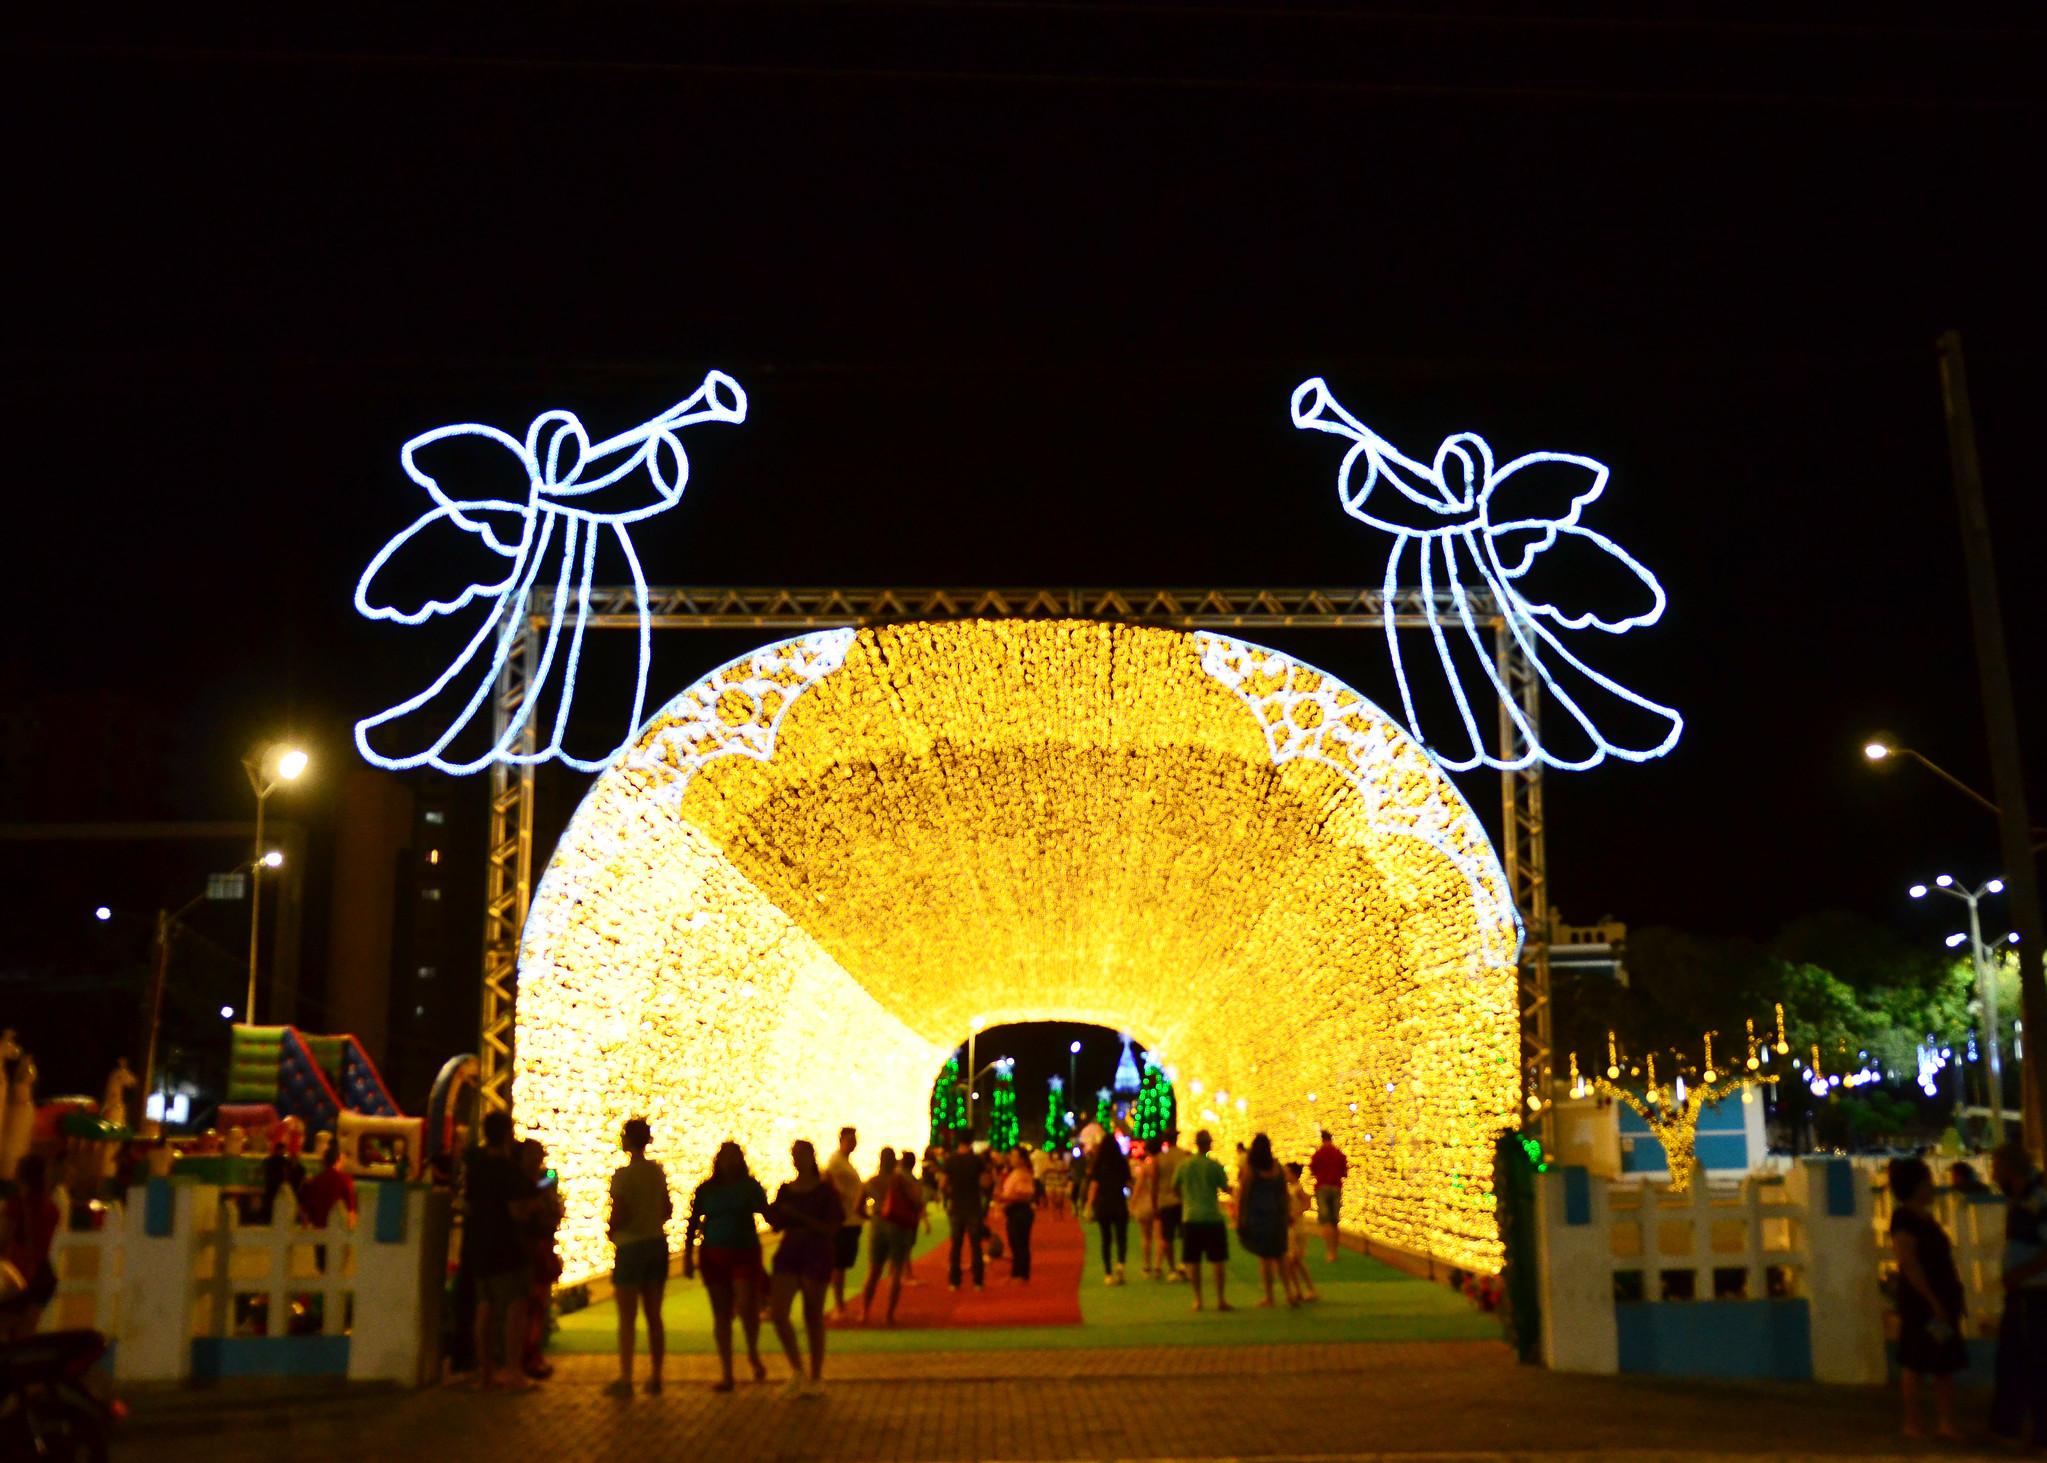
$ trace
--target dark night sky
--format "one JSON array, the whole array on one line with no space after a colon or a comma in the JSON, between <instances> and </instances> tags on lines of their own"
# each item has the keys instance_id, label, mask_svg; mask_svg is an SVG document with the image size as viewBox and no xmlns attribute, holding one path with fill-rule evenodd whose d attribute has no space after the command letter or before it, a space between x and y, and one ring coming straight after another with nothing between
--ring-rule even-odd
<instances>
[{"instance_id":1,"label":"dark night sky","mask_svg":"<svg viewBox=\"0 0 2047 1463\"><path fill-rule=\"evenodd\" d=\"M561 405L604 432L644 420L721 366L753 393L747 425L698 429L685 501L636 537L653 579L697 583L1376 583L1386 542L1338 510L1333 440L1290 428L1287 393L1308 374L1419 456L1450 430L1481 431L1503 455L1554 447L1606 460L1614 481L1591 519L1655 569L1672 595L1664 623L1594 650L1598 664L1689 718L1673 757L1549 780L1554 897L1567 913L1766 937L1793 914L1836 905L1912 926L1901 887L1938 869L1993 873L1991 820L1921 773L1870 776L1855 749L1886 728L1981 786L1988 778L1932 343L1949 326L1967 338L2024 727L2042 744L2043 505L2030 452L2046 380L2038 218L2040 26L1985 7L1804 9L1800 24L1606 22L1590 7L1552 23L1139 6L605 4L565 7L75 5L7 43L11 284L4 334L12 520L2 700L112 686L159 721L132 731L156 778L142 813L241 817L240 747L288 724L347 758L346 723L415 689L434 665L420 633L357 621L348 598L365 559L420 509L395 455L412 433L467 418L512 428ZM1392 692L1374 635L1274 637L1382 699ZM739 644L681 637L657 647L656 691L672 692ZM1490 825L1497 782L1461 778Z\"/></svg>"}]
</instances>

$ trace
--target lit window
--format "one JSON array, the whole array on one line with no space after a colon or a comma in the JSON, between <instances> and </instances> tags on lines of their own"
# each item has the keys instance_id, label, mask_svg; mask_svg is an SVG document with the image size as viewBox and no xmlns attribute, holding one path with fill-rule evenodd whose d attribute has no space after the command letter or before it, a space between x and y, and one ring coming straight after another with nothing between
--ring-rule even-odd
<instances>
[{"instance_id":1,"label":"lit window","mask_svg":"<svg viewBox=\"0 0 2047 1463\"><path fill-rule=\"evenodd\" d=\"M430 865L437 865L440 860L440 854L438 849L434 849L429 851L426 862Z\"/></svg>"},{"instance_id":2,"label":"lit window","mask_svg":"<svg viewBox=\"0 0 2047 1463\"><path fill-rule=\"evenodd\" d=\"M437 968L432 965L420 965L417 970L417 975L420 980L434 979L437 973Z\"/></svg>"},{"instance_id":3,"label":"lit window","mask_svg":"<svg viewBox=\"0 0 2047 1463\"><path fill-rule=\"evenodd\" d=\"M445 813L438 809L430 809L423 812L422 817L423 821L430 825L441 825L445 823Z\"/></svg>"},{"instance_id":4,"label":"lit window","mask_svg":"<svg viewBox=\"0 0 2047 1463\"><path fill-rule=\"evenodd\" d=\"M439 902L441 898L441 890L437 887L421 888L420 894L421 900L432 902Z\"/></svg>"},{"instance_id":5,"label":"lit window","mask_svg":"<svg viewBox=\"0 0 2047 1463\"><path fill-rule=\"evenodd\" d=\"M216 901L238 901L246 898L246 874L238 873L214 873L208 875L206 899Z\"/></svg>"}]
</instances>

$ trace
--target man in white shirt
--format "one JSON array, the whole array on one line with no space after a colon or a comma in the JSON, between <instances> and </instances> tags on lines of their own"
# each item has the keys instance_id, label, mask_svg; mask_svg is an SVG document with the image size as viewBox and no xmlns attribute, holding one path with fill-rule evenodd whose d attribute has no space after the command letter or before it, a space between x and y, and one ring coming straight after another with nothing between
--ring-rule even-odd
<instances>
[{"instance_id":1,"label":"man in white shirt","mask_svg":"<svg viewBox=\"0 0 2047 1463\"><path fill-rule=\"evenodd\" d=\"M839 1194L845 1217L836 1237L833 1264L833 1288L837 1318L843 1319L847 1312L845 1285L847 1272L857 1264L863 1225L861 1200L863 1181L849 1159L857 1147L857 1130L849 1125L841 1130L838 1144L824 1168L823 1175Z\"/></svg>"}]
</instances>

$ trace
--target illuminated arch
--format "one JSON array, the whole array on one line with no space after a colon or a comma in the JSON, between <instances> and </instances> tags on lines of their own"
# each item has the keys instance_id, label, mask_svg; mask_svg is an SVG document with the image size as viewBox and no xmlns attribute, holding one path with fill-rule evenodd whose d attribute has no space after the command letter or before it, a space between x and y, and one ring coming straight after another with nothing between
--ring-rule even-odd
<instances>
[{"instance_id":1,"label":"illuminated arch","mask_svg":"<svg viewBox=\"0 0 2047 1463\"><path fill-rule=\"evenodd\" d=\"M1089 622L988 621L825 632L764 648L717 671L657 713L588 792L537 889L522 952L515 1075L518 1116L562 1170L569 1211L560 1239L571 1279L603 1267L604 1196L622 1119L645 1113L679 1191L696 1181L717 1141L738 1138L764 1176L783 1173L791 1137L827 1144L843 1122L859 1125L867 1149L925 1139L930 1076L972 1021L1080 1020L1129 1030L1176 1069L1183 1129L1211 1128L1223 1155L1259 1129L1301 1159L1326 1125L1352 1158L1344 1221L1381 1239L1490 1271L1500 1258L1490 1190L1491 1142L1517 1103L1517 926L1500 867L1478 822L1444 773L1379 709L1311 666L1225 637Z\"/></svg>"}]
</instances>

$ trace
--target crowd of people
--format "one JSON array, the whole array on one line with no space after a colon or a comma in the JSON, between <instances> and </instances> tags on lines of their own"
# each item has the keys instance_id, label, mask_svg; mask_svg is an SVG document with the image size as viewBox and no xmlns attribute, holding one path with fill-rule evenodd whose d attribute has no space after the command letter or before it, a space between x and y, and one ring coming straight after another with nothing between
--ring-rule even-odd
<instances>
[{"instance_id":1,"label":"crowd of people","mask_svg":"<svg viewBox=\"0 0 2047 1463\"><path fill-rule=\"evenodd\" d=\"M1006 1285L1032 1283L1032 1236L1040 1212L1077 1217L1097 1228L1104 1283L1123 1286L1133 1225L1145 1277L1191 1284L1194 1309L1231 1310L1225 1283L1230 1228L1260 1264L1264 1307L1317 1299L1306 1258L1315 1228L1332 1263L1346 1162L1327 1132L1308 1163L1281 1164L1263 1133L1238 1150L1233 1171L1216 1159L1206 1130L1185 1150L1174 1132L1140 1141L1119 1122L1107 1130L1090 1123L1063 1157L1028 1145L994 1152L961 1130L949 1148L881 1149L874 1172L864 1177L855 1161L860 1135L848 1126L822 1164L808 1139L791 1144L792 1177L769 1196L738 1143L724 1142L689 1199L680 1268L685 1280L701 1276L711 1304L721 1392L735 1388L735 1320L754 1381L769 1377L759 1347L765 1317L790 1365L785 1396L817 1396L824 1369L828 1320L850 1324L894 1324L904 1288L915 1284L913 1253L941 1213L947 1226L946 1284L984 1289L990 1261L1007 1261ZM553 1241L563 1213L538 1141L515 1142L509 1117L492 1112L465 1166L464 1272L474 1297L475 1387L525 1390L550 1374L541 1349L549 1295L561 1272ZM612 1244L619 1372L611 1392L632 1396L639 1329L645 1323L648 1393L660 1393L667 1340L661 1307L672 1266L667 1234L676 1211L668 1175L647 1153L653 1137L645 1120L633 1118L620 1131L625 1160L610 1181L607 1233ZM847 1299L848 1276L858 1268L864 1241L868 1264L865 1285ZM770 1262L764 1254L763 1229L780 1235ZM800 1344L794 1316L800 1300L803 1334Z\"/></svg>"}]
</instances>

